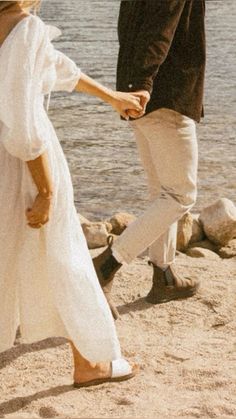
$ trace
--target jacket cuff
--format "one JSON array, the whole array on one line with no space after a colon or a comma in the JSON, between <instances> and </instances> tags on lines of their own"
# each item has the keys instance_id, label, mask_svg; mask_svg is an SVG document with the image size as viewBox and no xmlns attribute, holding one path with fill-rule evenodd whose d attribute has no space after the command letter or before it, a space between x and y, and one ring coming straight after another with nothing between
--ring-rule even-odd
<instances>
[{"instance_id":1,"label":"jacket cuff","mask_svg":"<svg viewBox=\"0 0 236 419\"><path fill-rule=\"evenodd\" d=\"M151 79L142 79L138 80L134 80L133 82L131 81L128 86L129 90L135 92L133 91L145 90L149 92L151 95L153 88L153 80Z\"/></svg>"}]
</instances>

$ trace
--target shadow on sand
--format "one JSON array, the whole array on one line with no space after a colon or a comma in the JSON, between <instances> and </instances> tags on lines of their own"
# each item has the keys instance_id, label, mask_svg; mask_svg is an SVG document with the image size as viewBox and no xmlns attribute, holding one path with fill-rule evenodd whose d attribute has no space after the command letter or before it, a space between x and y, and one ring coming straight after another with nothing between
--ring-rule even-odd
<instances>
[{"instance_id":1,"label":"shadow on sand","mask_svg":"<svg viewBox=\"0 0 236 419\"><path fill-rule=\"evenodd\" d=\"M29 344L17 344L12 348L8 350L1 353L0 356L0 370L8 365L19 357L27 353L35 352L59 346L64 344L68 341L64 338L49 338L35 343Z\"/></svg>"},{"instance_id":2,"label":"shadow on sand","mask_svg":"<svg viewBox=\"0 0 236 419\"><path fill-rule=\"evenodd\" d=\"M24 408L31 403L40 399L57 396L61 394L76 390L72 385L61 385L63 386L59 386L45 390L37 392L37 393L27 396L19 397L14 398L8 401L4 402L0 404L0 417L6 417L3 415L11 414L16 412ZM52 416L46 416L49 417L54 417L54 415Z\"/></svg>"},{"instance_id":3,"label":"shadow on sand","mask_svg":"<svg viewBox=\"0 0 236 419\"><path fill-rule=\"evenodd\" d=\"M124 304L117 307L118 310L121 316L122 315L127 314L131 312L142 311L149 309L152 307L153 307L153 305L147 302L144 297L142 297L130 303Z\"/></svg>"}]
</instances>

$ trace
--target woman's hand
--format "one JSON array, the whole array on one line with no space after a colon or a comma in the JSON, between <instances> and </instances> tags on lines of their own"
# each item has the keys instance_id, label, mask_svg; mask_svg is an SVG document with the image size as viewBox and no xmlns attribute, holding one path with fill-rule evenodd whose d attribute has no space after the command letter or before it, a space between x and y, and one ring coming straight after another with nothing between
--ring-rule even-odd
<instances>
[{"instance_id":1,"label":"woman's hand","mask_svg":"<svg viewBox=\"0 0 236 419\"><path fill-rule=\"evenodd\" d=\"M132 93L128 93L116 91L114 91L110 103L115 110L125 119L128 120L129 118L129 113L130 111L134 111L138 116L139 118L143 113L143 107L140 103L140 98L138 94L134 95Z\"/></svg>"},{"instance_id":2,"label":"woman's hand","mask_svg":"<svg viewBox=\"0 0 236 419\"><path fill-rule=\"evenodd\" d=\"M140 104L142 107L142 112L139 112L135 110L130 110L127 112L129 117L136 119L139 118L145 114L147 105L150 100L150 94L148 91L144 90L139 90L141 91L132 92L132 94L140 99Z\"/></svg>"},{"instance_id":3,"label":"woman's hand","mask_svg":"<svg viewBox=\"0 0 236 419\"><path fill-rule=\"evenodd\" d=\"M28 208L26 211L26 215L28 223L28 225L32 228L40 228L49 221L49 216L51 204L51 199L50 197L46 197L40 194L38 194L33 204L32 208Z\"/></svg>"}]
</instances>

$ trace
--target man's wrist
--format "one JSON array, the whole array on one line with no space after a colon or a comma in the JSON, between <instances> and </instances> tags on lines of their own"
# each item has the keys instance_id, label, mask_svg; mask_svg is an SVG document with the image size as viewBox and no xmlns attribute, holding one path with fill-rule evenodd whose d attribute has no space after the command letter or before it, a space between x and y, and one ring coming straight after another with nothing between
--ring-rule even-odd
<instances>
[{"instance_id":1,"label":"man's wrist","mask_svg":"<svg viewBox=\"0 0 236 419\"><path fill-rule=\"evenodd\" d=\"M134 82L130 82L128 85L129 90L130 92L135 91L135 92L140 91L146 91L151 95L153 88L153 82L149 80L135 80Z\"/></svg>"},{"instance_id":2,"label":"man's wrist","mask_svg":"<svg viewBox=\"0 0 236 419\"><path fill-rule=\"evenodd\" d=\"M151 96L150 95L149 91L142 89L138 89L136 90L132 93L139 94L140 94L140 96L144 97L148 100L146 101L149 101Z\"/></svg>"}]
</instances>

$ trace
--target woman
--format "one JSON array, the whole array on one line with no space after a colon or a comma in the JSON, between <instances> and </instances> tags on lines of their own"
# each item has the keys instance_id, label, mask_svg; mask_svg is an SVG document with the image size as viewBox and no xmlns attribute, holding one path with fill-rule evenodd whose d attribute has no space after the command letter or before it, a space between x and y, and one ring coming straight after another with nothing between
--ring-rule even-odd
<instances>
[{"instance_id":1,"label":"woman","mask_svg":"<svg viewBox=\"0 0 236 419\"><path fill-rule=\"evenodd\" d=\"M17 325L21 325L22 340L27 343L53 336L65 336L70 342L74 358L74 385L80 387L108 381L118 381L130 378L135 374L136 368L132 368L121 356L119 343L110 311L98 282L74 205L72 184L68 166L58 139L43 106L44 95L59 90L86 92L98 96L109 104L125 118L127 109L141 110L138 98L130 94L115 92L105 88L82 73L72 61L53 47L51 40L60 33L57 28L46 26L37 16L31 15L26 7L38 5L39 1L0 1L0 8L0 165L2 172L0 187L1 200L0 265L0 303L2 309L0 319L0 352L13 346Z\"/></svg>"}]
</instances>

